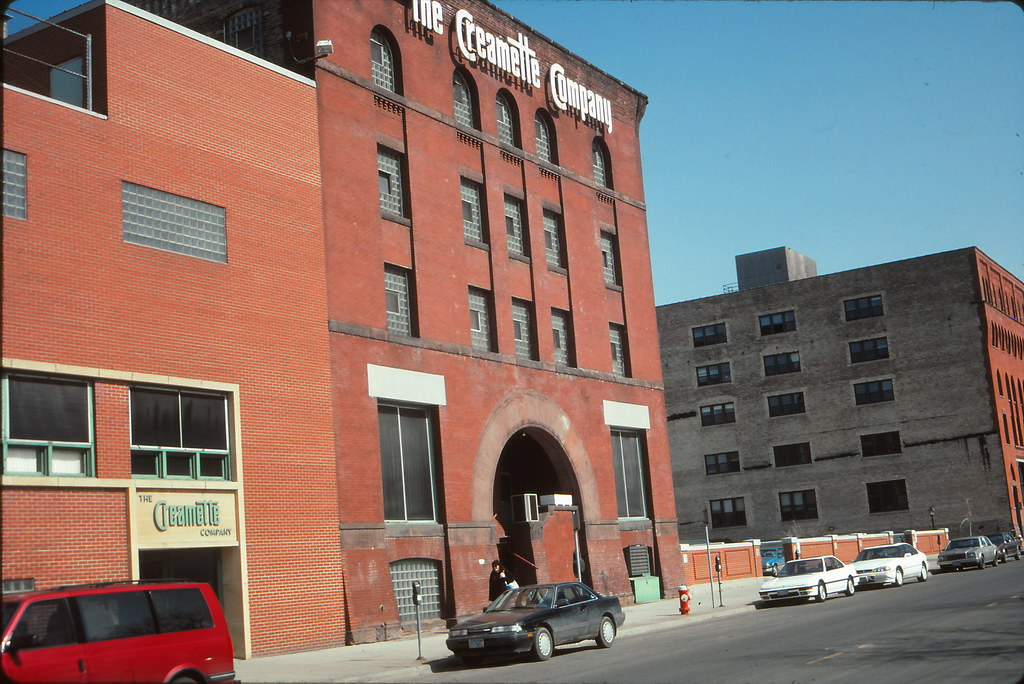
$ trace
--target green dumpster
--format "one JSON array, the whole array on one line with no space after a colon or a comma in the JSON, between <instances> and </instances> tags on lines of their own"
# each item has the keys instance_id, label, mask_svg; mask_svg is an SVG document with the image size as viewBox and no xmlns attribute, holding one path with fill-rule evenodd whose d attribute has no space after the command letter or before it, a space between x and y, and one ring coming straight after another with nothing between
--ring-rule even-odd
<instances>
[{"instance_id":1,"label":"green dumpster","mask_svg":"<svg viewBox=\"0 0 1024 684\"><path fill-rule=\"evenodd\" d=\"M629 578L633 586L634 600L637 603L644 603L657 601L661 599L660 584L660 579L658 576L646 575Z\"/></svg>"}]
</instances>

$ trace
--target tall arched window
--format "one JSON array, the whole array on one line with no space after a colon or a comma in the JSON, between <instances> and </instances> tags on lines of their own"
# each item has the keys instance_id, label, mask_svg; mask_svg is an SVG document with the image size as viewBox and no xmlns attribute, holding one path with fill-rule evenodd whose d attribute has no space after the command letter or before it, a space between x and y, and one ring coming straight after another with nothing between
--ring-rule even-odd
<instances>
[{"instance_id":1,"label":"tall arched window","mask_svg":"<svg viewBox=\"0 0 1024 684\"><path fill-rule=\"evenodd\" d=\"M392 92L397 92L397 84L395 62L391 44L387 37L379 30L375 29L371 34L370 40L371 58L371 71L374 85Z\"/></svg>"},{"instance_id":2,"label":"tall arched window","mask_svg":"<svg viewBox=\"0 0 1024 684\"><path fill-rule=\"evenodd\" d=\"M611 182L611 172L607 152L601 140L595 139L593 143L593 178L597 184L606 187L612 187Z\"/></svg>"},{"instance_id":3,"label":"tall arched window","mask_svg":"<svg viewBox=\"0 0 1024 684\"><path fill-rule=\"evenodd\" d=\"M552 125L545 112L539 109L535 116L535 130L536 152L541 159L550 163L557 163L557 159L555 139Z\"/></svg>"},{"instance_id":4,"label":"tall arched window","mask_svg":"<svg viewBox=\"0 0 1024 684\"><path fill-rule=\"evenodd\" d=\"M474 105L473 93L466 79L459 71L455 71L453 75L453 95L454 117L457 123L472 128L476 128L475 106Z\"/></svg>"},{"instance_id":5,"label":"tall arched window","mask_svg":"<svg viewBox=\"0 0 1024 684\"><path fill-rule=\"evenodd\" d=\"M513 104L507 94L500 91L496 97L496 109L497 129L499 141L506 144L518 147L515 112Z\"/></svg>"}]
</instances>

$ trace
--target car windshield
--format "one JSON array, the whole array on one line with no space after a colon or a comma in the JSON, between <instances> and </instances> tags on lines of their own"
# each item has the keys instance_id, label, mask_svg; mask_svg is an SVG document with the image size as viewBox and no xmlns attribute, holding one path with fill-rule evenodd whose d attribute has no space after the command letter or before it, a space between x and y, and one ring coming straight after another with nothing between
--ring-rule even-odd
<instances>
[{"instance_id":1,"label":"car windshield","mask_svg":"<svg viewBox=\"0 0 1024 684\"><path fill-rule=\"evenodd\" d=\"M484 612L505 611L519 609L551 608L554 587L547 586L541 587L524 587L506 591L486 608Z\"/></svg>"},{"instance_id":2,"label":"car windshield","mask_svg":"<svg viewBox=\"0 0 1024 684\"><path fill-rule=\"evenodd\" d=\"M954 548L964 548L981 546L977 538L963 538L961 539L955 539L949 542L947 548L951 549Z\"/></svg>"},{"instance_id":3,"label":"car windshield","mask_svg":"<svg viewBox=\"0 0 1024 684\"><path fill-rule=\"evenodd\" d=\"M814 573L822 571L822 563L821 559L808 559L806 560L796 560L787 562L778 573L777 577L782 577L802 575Z\"/></svg>"},{"instance_id":4,"label":"car windshield","mask_svg":"<svg viewBox=\"0 0 1024 684\"><path fill-rule=\"evenodd\" d=\"M896 558L902 555L900 547L888 546L876 547L864 549L860 551L855 560L857 561L874 560L885 558Z\"/></svg>"}]
</instances>

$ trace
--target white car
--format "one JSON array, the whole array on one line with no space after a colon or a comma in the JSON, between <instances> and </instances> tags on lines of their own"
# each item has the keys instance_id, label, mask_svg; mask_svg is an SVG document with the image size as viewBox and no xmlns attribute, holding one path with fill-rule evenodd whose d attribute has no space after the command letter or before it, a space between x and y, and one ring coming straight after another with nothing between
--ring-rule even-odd
<instances>
[{"instance_id":1,"label":"white car","mask_svg":"<svg viewBox=\"0 0 1024 684\"><path fill-rule=\"evenodd\" d=\"M862 549L852 564L857 573L859 586L871 584L901 586L905 579L914 578L922 582L928 580L928 562L926 556L910 544L898 543Z\"/></svg>"},{"instance_id":2,"label":"white car","mask_svg":"<svg viewBox=\"0 0 1024 684\"><path fill-rule=\"evenodd\" d=\"M850 597L854 594L858 576L852 566L845 565L834 556L825 556L788 561L779 569L777 575L764 583L759 591L760 599L765 602L806 598L813 598L819 601L825 601L828 595L841 592Z\"/></svg>"}]
</instances>

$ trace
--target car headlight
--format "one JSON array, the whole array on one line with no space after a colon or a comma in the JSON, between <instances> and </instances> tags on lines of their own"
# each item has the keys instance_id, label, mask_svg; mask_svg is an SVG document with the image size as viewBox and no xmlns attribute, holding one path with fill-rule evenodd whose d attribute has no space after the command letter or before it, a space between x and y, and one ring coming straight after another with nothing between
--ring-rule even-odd
<instances>
[{"instance_id":1,"label":"car headlight","mask_svg":"<svg viewBox=\"0 0 1024 684\"><path fill-rule=\"evenodd\" d=\"M516 624L509 625L499 626L492 628L491 633L511 633L522 632L523 628L521 624L515 623Z\"/></svg>"},{"instance_id":2,"label":"car headlight","mask_svg":"<svg viewBox=\"0 0 1024 684\"><path fill-rule=\"evenodd\" d=\"M974 557L976 556L976 552L972 551L968 551L966 554L967 557Z\"/></svg>"},{"instance_id":3,"label":"car headlight","mask_svg":"<svg viewBox=\"0 0 1024 684\"><path fill-rule=\"evenodd\" d=\"M451 637L462 637L467 635L468 631L465 629L453 629L449 632Z\"/></svg>"}]
</instances>

